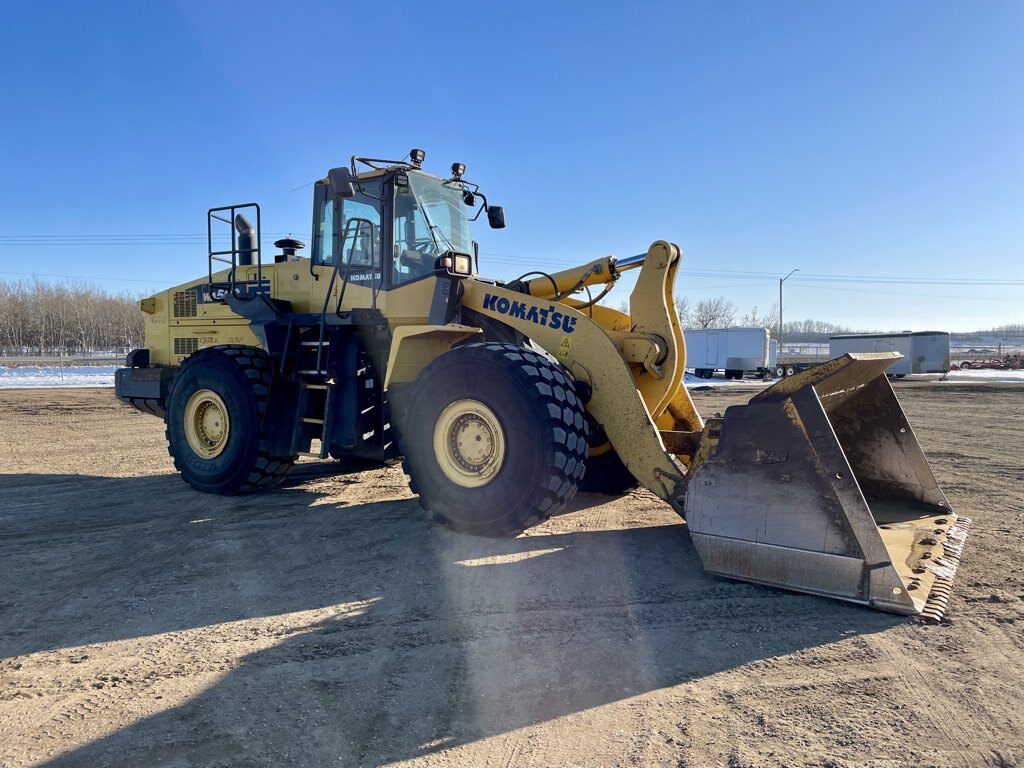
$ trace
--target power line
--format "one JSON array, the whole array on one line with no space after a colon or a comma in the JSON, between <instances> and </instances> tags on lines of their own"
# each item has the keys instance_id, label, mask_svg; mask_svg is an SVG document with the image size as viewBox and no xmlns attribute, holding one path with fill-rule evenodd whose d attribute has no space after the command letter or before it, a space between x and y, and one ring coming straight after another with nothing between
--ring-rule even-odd
<instances>
[{"instance_id":1,"label":"power line","mask_svg":"<svg viewBox=\"0 0 1024 768\"><path fill-rule=\"evenodd\" d=\"M792 276L791 281L817 286L822 283L861 283L899 285L903 284L940 285L1015 286L1024 284L1024 279L961 277L943 277L858 275L817 273L807 272ZM699 268L689 267L684 263L680 269L680 276L702 276L726 279L763 280L767 282L776 282L780 275L775 272L736 270L721 268ZM481 256L493 256L504 257L493 260L511 263L526 263L525 259L508 254L496 254L482 251ZM542 261L578 264L582 262L562 257L546 257ZM530 262L535 265L538 260Z\"/></svg>"},{"instance_id":2,"label":"power line","mask_svg":"<svg viewBox=\"0 0 1024 768\"><path fill-rule=\"evenodd\" d=\"M208 241L207 234L182 233L178 234L89 235L0 235L0 247L57 247L80 246L85 247L195 245L205 245ZM269 240L281 236L293 236L294 232L277 231L261 233L263 240ZM226 232L214 232L213 237L214 242L224 242L230 238Z\"/></svg>"},{"instance_id":3,"label":"power line","mask_svg":"<svg viewBox=\"0 0 1024 768\"><path fill-rule=\"evenodd\" d=\"M174 282L170 280L134 279L113 277L72 275L45 273L31 273L0 271L0 275L6 275L37 278L42 277L81 280L95 280L112 281L132 283L144 283L160 285L170 285Z\"/></svg>"},{"instance_id":4,"label":"power line","mask_svg":"<svg viewBox=\"0 0 1024 768\"><path fill-rule=\"evenodd\" d=\"M185 246L204 245L208 242L206 233L136 233L120 234L0 235L0 248L27 247L67 247L71 246L94 247ZM809 287L824 287L839 285L871 285L888 286L917 285L981 287L987 286L1008 287L1024 285L1024 279L964 277L945 277L835 274L803 272L790 278L794 284ZM701 268L691 267L684 263L679 270L681 278L716 278L724 280L745 280L748 284L730 286L734 288L761 287L755 282L774 283L779 276L776 272L718 268ZM564 269L581 264L580 260L565 256L525 256L487 251L480 254L492 265L520 269L535 268L540 263ZM295 234L290 231L268 231L262 233L264 240ZM128 280L124 278L79 278L157 283L150 280ZM227 240L227 233L214 233L215 241ZM1 274L21 275L25 273L3 272Z\"/></svg>"},{"instance_id":5,"label":"power line","mask_svg":"<svg viewBox=\"0 0 1024 768\"><path fill-rule=\"evenodd\" d=\"M863 293L879 295L905 296L918 298L937 299L990 301L1003 301L1020 302L1019 297L1000 297L988 295L982 296L952 295L913 293L893 291L873 290L821 285L816 287L826 290L857 293Z\"/></svg>"},{"instance_id":6,"label":"power line","mask_svg":"<svg viewBox=\"0 0 1024 768\"><path fill-rule=\"evenodd\" d=\"M7 239L50 239L54 240L69 239L82 240L92 238L112 239L121 238L149 239L162 238L207 238L207 233L141 233L129 234L123 233L111 234L39 235L0 235L0 240ZM267 231L263 234L272 235L277 234L292 234L289 232Z\"/></svg>"}]
</instances>

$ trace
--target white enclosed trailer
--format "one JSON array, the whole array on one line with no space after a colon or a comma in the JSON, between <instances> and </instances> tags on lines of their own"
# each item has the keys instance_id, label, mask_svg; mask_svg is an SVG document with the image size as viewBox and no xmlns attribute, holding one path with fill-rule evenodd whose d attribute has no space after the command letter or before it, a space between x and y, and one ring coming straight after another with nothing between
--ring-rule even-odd
<instances>
[{"instance_id":1,"label":"white enclosed trailer","mask_svg":"<svg viewBox=\"0 0 1024 768\"><path fill-rule=\"evenodd\" d=\"M696 376L710 379L716 370L724 371L726 378L740 379L746 373L750 372L765 376L774 370L770 332L764 327L743 327L716 329L685 329L687 367L693 368Z\"/></svg>"},{"instance_id":2,"label":"white enclosed trailer","mask_svg":"<svg viewBox=\"0 0 1024 768\"><path fill-rule=\"evenodd\" d=\"M896 333L860 334L847 334L830 337L830 357L835 358L850 352L898 352L904 356L887 369L886 374L901 377L909 374L932 373L948 373L950 366L950 336L949 332L933 331L907 332Z\"/></svg>"}]
</instances>

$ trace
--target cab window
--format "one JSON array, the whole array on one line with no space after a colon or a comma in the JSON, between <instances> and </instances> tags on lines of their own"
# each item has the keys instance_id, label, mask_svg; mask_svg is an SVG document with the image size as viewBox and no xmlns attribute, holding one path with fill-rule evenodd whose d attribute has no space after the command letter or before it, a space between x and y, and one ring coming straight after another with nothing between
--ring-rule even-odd
<instances>
[{"instance_id":1,"label":"cab window","mask_svg":"<svg viewBox=\"0 0 1024 768\"><path fill-rule=\"evenodd\" d=\"M337 234L342 267L350 263L353 269L381 268L381 196L382 184L380 179L362 181L360 190L355 197L341 200L341 216Z\"/></svg>"},{"instance_id":2,"label":"cab window","mask_svg":"<svg viewBox=\"0 0 1024 768\"><path fill-rule=\"evenodd\" d=\"M410 188L395 188L394 258L392 281L397 284L409 281L433 272L436 259L441 254L422 207ZM434 212L428 211L428 215Z\"/></svg>"},{"instance_id":3,"label":"cab window","mask_svg":"<svg viewBox=\"0 0 1024 768\"><path fill-rule=\"evenodd\" d=\"M320 202L320 210L318 214L318 224L314 233L314 263L329 265L333 264L334 242L334 219L335 199L328 198Z\"/></svg>"},{"instance_id":4,"label":"cab window","mask_svg":"<svg viewBox=\"0 0 1024 768\"><path fill-rule=\"evenodd\" d=\"M381 260L381 195L382 185L379 178L362 182L360 191L353 198L327 198L322 203L316 240L318 251L314 253L317 263L331 267L339 257L342 269L351 262L352 270L380 268Z\"/></svg>"}]
</instances>

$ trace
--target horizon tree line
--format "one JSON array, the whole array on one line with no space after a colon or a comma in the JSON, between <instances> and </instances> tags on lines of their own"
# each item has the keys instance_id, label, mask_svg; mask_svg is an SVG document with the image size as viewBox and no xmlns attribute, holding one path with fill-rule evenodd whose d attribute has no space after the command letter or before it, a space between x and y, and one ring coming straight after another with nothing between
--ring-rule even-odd
<instances>
[{"instance_id":1,"label":"horizon tree line","mask_svg":"<svg viewBox=\"0 0 1024 768\"><path fill-rule=\"evenodd\" d=\"M81 354L103 351L122 353L144 344L144 316L138 305L140 296L127 293L111 293L87 282L68 280L49 282L34 278L30 280L0 280L0 354L10 356ZM765 327L776 333L778 321L778 305L774 304L763 313L756 306L741 314L734 302L724 297L692 301L687 296L677 296L675 300L677 311L684 328ZM784 322L784 334L788 341L824 341L830 335L864 331L821 320L805 319ZM1024 322L1002 325L968 334L956 334L963 337L995 335L1005 339L1024 338ZM621 311L628 312L628 303L624 301L618 306Z\"/></svg>"},{"instance_id":2,"label":"horizon tree line","mask_svg":"<svg viewBox=\"0 0 1024 768\"><path fill-rule=\"evenodd\" d=\"M68 355L107 351L121 353L144 344L144 316L138 306L138 297L127 293L113 294L88 283L68 280L48 282L37 279L0 282L0 353L9 356Z\"/></svg>"}]
</instances>

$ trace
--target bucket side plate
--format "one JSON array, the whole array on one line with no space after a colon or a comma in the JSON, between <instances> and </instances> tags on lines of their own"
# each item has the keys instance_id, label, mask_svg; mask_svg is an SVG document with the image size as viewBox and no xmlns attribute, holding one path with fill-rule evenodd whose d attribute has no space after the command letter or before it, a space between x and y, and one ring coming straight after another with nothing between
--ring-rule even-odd
<instances>
[{"instance_id":1,"label":"bucket side plate","mask_svg":"<svg viewBox=\"0 0 1024 768\"><path fill-rule=\"evenodd\" d=\"M965 538L967 522L956 517L943 495L883 371L892 361L890 355L849 355L804 372L798 387L786 380L752 399L748 405L732 407L726 411L717 445L693 473L686 495L686 519L705 570L724 576L866 604L887 611L941 618Z\"/></svg>"}]
</instances>

